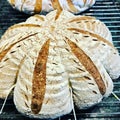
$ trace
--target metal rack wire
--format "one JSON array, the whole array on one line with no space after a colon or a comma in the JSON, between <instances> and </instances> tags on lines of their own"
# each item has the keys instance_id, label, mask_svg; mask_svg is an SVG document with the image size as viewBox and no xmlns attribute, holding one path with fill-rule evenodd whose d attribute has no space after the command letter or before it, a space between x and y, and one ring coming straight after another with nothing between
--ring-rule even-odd
<instances>
[{"instance_id":1,"label":"metal rack wire","mask_svg":"<svg viewBox=\"0 0 120 120\"><path fill-rule=\"evenodd\" d=\"M95 5L85 12L82 13L83 15L92 16L96 17L102 21L107 25L110 30L112 34L114 46L118 49L118 50L120 54L120 2L117 2L117 0L97 0ZM95 120L101 119L104 120L112 120L119 119L120 117L120 101L119 101L112 95L107 98L104 99L101 103L94 107L88 110L84 111L82 111L75 109L77 115L77 119L80 120L90 120L88 119ZM14 10L10 7L6 1L7 0L0 0L0 36L3 34L8 27L16 23L17 23L27 20L25 19L29 17L29 15L24 14ZM3 113L0 116L0 120L33 120L31 119L26 117L17 112L12 100L7 100ZM114 92L120 99L120 77L119 79L114 81ZM74 118L73 113L71 113L67 115L59 118L55 120L73 120ZM3 100L0 100L0 107L2 106Z\"/></svg>"}]
</instances>

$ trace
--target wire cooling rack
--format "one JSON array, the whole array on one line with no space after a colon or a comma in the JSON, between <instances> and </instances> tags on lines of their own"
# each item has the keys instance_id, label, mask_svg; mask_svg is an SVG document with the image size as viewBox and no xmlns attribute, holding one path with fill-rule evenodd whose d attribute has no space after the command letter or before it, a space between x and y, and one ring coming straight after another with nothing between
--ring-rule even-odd
<instances>
[{"instance_id":1,"label":"wire cooling rack","mask_svg":"<svg viewBox=\"0 0 120 120\"><path fill-rule=\"evenodd\" d=\"M120 54L120 1L118 0L97 0L95 5L85 12L81 13L84 15L91 16L93 16L99 19L107 25L107 26L110 30L112 34L114 46L118 49L118 50ZM107 98L103 99L103 100L101 103L90 109L85 111L82 111L75 109L77 117L77 120L102 120L116 120L120 119L120 101L119 101L112 95L111 95ZM0 0L0 37L4 33L7 28L14 24L25 21L25 20L30 16L12 9L12 7L5 1L7 0ZM17 112L17 111L14 105L13 100L7 100L7 101L2 114L0 116L0 120L33 120L29 118L24 116ZM120 77L119 79L114 81L114 92L120 99ZM57 119L55 120L74 120L74 117L72 112L69 114L64 116ZM3 101L4 100L0 100L0 108L1 108Z\"/></svg>"}]
</instances>

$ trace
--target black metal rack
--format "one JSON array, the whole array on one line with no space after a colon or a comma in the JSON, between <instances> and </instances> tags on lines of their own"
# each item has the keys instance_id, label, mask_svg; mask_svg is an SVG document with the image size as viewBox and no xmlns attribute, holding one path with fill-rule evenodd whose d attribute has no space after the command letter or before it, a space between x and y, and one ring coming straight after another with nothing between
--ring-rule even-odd
<instances>
[{"instance_id":1,"label":"black metal rack","mask_svg":"<svg viewBox=\"0 0 120 120\"><path fill-rule=\"evenodd\" d=\"M102 21L107 25L111 32L112 33L114 46L118 49L118 50L120 54L120 1L118 0L96 0L96 4L88 10L87 11L82 13L83 15L92 16L96 17ZM95 120L101 119L104 120L116 120L120 119L120 101L118 101L112 94L109 97L104 99L101 103L90 109L85 111L82 111L75 109L77 116L77 120L90 120L88 119ZM0 38L7 28L14 24L25 21L29 16L29 15L24 14L12 9L12 8L7 2L7 0L0 0ZM29 118L24 116L17 112L17 111L14 105L13 100L7 100L7 102L4 109L2 114L0 116L0 120L33 120ZM119 79L114 81L114 92L120 99L120 77ZM55 120L74 120L74 117L72 111L71 113L65 116L61 117ZM0 108L1 108L3 101L4 100L0 100Z\"/></svg>"}]
</instances>

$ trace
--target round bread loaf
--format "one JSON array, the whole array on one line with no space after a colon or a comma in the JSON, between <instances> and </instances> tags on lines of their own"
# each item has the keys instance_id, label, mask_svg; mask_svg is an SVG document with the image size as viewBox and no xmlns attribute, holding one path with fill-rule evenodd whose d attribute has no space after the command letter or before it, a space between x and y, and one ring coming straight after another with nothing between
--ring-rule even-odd
<instances>
[{"instance_id":1,"label":"round bread loaf","mask_svg":"<svg viewBox=\"0 0 120 120\"><path fill-rule=\"evenodd\" d=\"M12 6L14 8L25 13L29 14L33 14L43 12L47 12L57 9L58 6L61 6L62 9L67 10L73 13L79 13L84 11L91 7L93 4L94 6L95 0L8 0L8 1Z\"/></svg>"},{"instance_id":2,"label":"round bread loaf","mask_svg":"<svg viewBox=\"0 0 120 120\"><path fill-rule=\"evenodd\" d=\"M14 94L14 103L18 111L23 114L30 117L37 118L54 118L70 113L73 108L72 102L73 100L75 105L80 109L86 109L98 103L105 97L109 96L113 90L113 84L112 79L119 77L120 73L120 57L118 52L115 48L111 42L112 38L110 32L104 23L92 17L88 16L76 16L66 11L58 9L58 11L53 11L45 16L41 15L36 15L29 18L25 22L14 25L9 28L2 37L0 41L0 98L5 98L8 94L13 85L15 85Z\"/></svg>"}]
</instances>

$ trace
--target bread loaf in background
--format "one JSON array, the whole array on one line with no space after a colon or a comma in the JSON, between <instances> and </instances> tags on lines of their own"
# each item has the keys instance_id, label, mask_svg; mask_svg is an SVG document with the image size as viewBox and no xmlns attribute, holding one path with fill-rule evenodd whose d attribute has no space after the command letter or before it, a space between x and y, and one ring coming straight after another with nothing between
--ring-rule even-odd
<instances>
[{"instance_id":1,"label":"bread loaf in background","mask_svg":"<svg viewBox=\"0 0 120 120\"><path fill-rule=\"evenodd\" d=\"M27 116L34 118L56 118L63 115L70 113L72 109L72 99L74 102L75 106L81 109L86 109L101 102L103 98L109 96L113 90L113 84L112 79L118 78L120 74L120 57L118 52L111 42L112 42L112 37L110 32L106 25L100 21L95 18L88 16L76 16L69 12L62 10L64 11L53 11L46 15L36 15L29 18L24 22L11 26L5 33L2 37L0 41L0 98L5 98L8 93L10 88L15 85L14 93L13 97L15 106L19 112Z\"/></svg>"},{"instance_id":2,"label":"bread loaf in background","mask_svg":"<svg viewBox=\"0 0 120 120\"><path fill-rule=\"evenodd\" d=\"M94 6L95 0L8 0L8 1L12 6L14 8L18 10L28 14L32 14L44 12L49 12L53 10L57 9L58 6L61 6L62 9L69 11L76 14L84 11L91 7L93 4Z\"/></svg>"}]
</instances>

